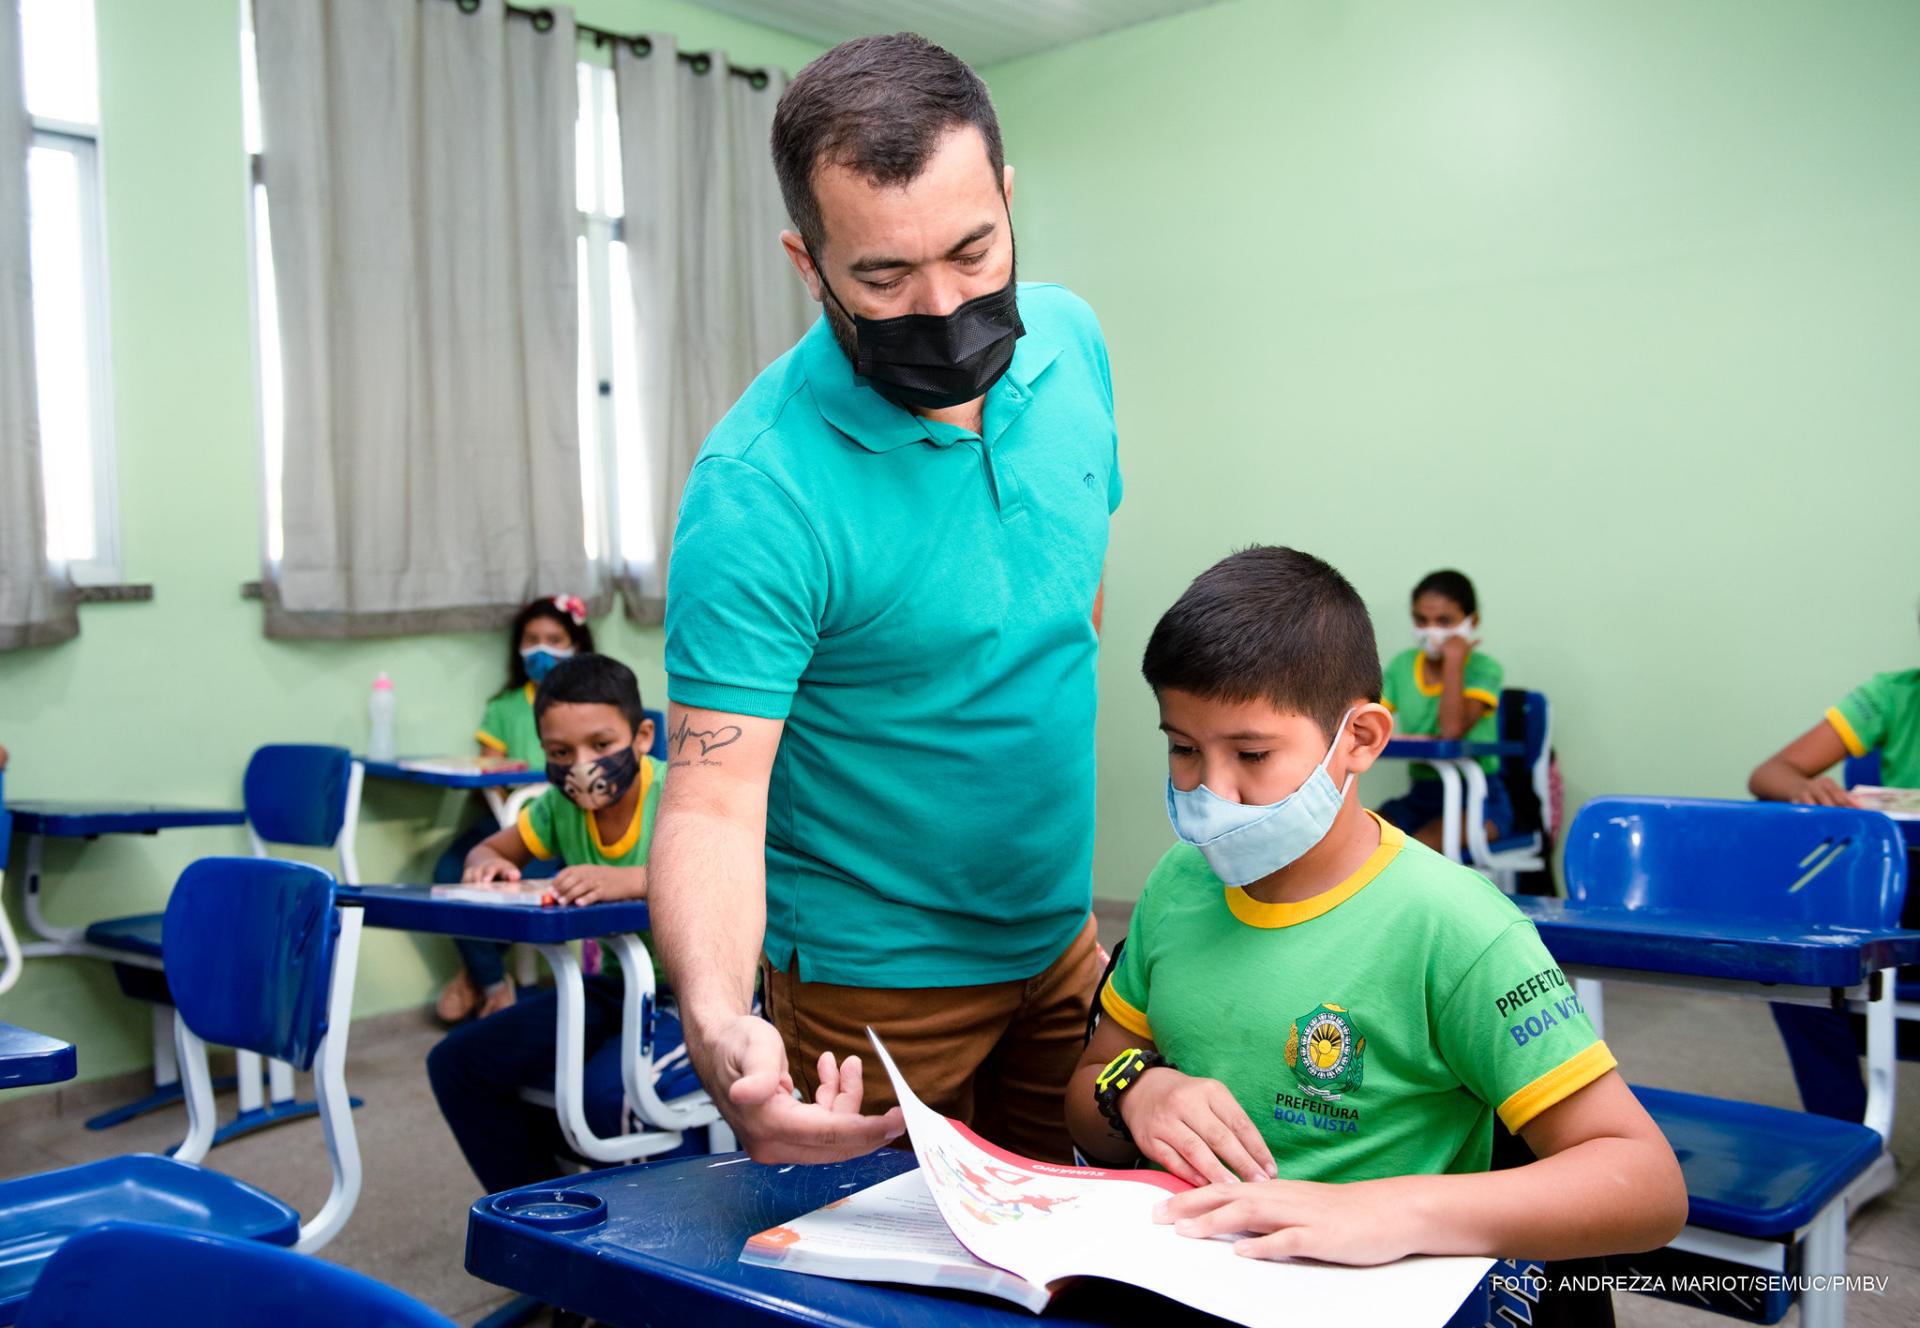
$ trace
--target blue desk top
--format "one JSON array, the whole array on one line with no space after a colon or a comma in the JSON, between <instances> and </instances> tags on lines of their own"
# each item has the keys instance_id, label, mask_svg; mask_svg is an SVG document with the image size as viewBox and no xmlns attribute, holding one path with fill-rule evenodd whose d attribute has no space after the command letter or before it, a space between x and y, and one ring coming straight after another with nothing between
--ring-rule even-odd
<instances>
[{"instance_id":1,"label":"blue desk top","mask_svg":"<svg viewBox=\"0 0 1920 1328\"><path fill-rule=\"evenodd\" d=\"M1554 898L1520 896L1512 901L1534 922L1551 955L1563 966L1605 967L1718 979L1820 987L1851 987L1881 968L1920 962L1920 931L1871 932L1823 927L1801 929L1734 916L1663 910L1598 907Z\"/></svg>"},{"instance_id":2,"label":"blue desk top","mask_svg":"<svg viewBox=\"0 0 1920 1328\"><path fill-rule=\"evenodd\" d=\"M76 1055L73 1045L16 1026L0 1023L0 1089L59 1082L72 1079L76 1073Z\"/></svg>"},{"instance_id":3,"label":"blue desk top","mask_svg":"<svg viewBox=\"0 0 1920 1328\"><path fill-rule=\"evenodd\" d=\"M457 789L511 788L546 782L544 771L531 769L485 772L479 771L456 773L417 770L404 767L396 762L362 759L361 763L368 777Z\"/></svg>"},{"instance_id":4,"label":"blue desk top","mask_svg":"<svg viewBox=\"0 0 1920 1328\"><path fill-rule=\"evenodd\" d=\"M352 886L338 885L336 895L339 904L364 908L363 923L370 927L533 944L552 944L646 930L649 926L648 905L642 901L603 903L580 906L533 907L521 905L494 905L431 898L431 885L372 885Z\"/></svg>"},{"instance_id":5,"label":"blue desk top","mask_svg":"<svg viewBox=\"0 0 1920 1328\"><path fill-rule=\"evenodd\" d=\"M242 810L196 808L147 803L46 800L24 800L8 804L18 833L65 838L134 833L152 834L166 829L242 826L247 822Z\"/></svg>"},{"instance_id":6,"label":"blue desk top","mask_svg":"<svg viewBox=\"0 0 1920 1328\"><path fill-rule=\"evenodd\" d=\"M737 1256L749 1236L916 1166L911 1153L885 1149L851 1161L817 1166L762 1166L738 1154L691 1158L594 1172L479 1200L469 1211L466 1268L476 1276L620 1328L650 1324L776 1324L826 1328L1021 1328L1153 1323L1158 1328L1222 1322L1150 1293L1095 1280L1071 1283L1041 1319L998 1299L808 1276L741 1264ZM592 1193L607 1204L605 1221L577 1230L544 1230L503 1214L497 1200L556 1187Z\"/></svg>"},{"instance_id":7,"label":"blue desk top","mask_svg":"<svg viewBox=\"0 0 1920 1328\"><path fill-rule=\"evenodd\" d=\"M1478 742L1397 736L1390 739L1382 753L1384 759L1433 760L1451 760L1484 757L1525 756L1525 744L1517 741Z\"/></svg>"}]
</instances>

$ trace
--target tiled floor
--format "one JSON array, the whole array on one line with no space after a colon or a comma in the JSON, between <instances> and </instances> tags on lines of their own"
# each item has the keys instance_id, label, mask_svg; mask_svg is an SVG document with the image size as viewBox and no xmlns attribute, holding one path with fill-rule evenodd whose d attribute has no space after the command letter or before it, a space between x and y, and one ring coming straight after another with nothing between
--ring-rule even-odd
<instances>
[{"instance_id":1,"label":"tiled floor","mask_svg":"<svg viewBox=\"0 0 1920 1328\"><path fill-rule=\"evenodd\" d=\"M350 1054L349 1085L367 1104L355 1115L365 1164L365 1187L352 1220L323 1256L365 1271L469 1322L505 1298L497 1289L468 1276L461 1267L466 1209L478 1191L438 1117L421 1065L437 1034L426 1020L399 1016L357 1026ZM1783 1055L1764 1006L1621 986L1609 990L1606 1012L1610 1043L1634 1082L1699 1090L1785 1106L1796 1106ZM27 1173L124 1151L164 1148L179 1137L184 1117L175 1109L108 1133L87 1133L78 1122L94 1108L77 1089L57 1103L41 1100L0 1106L0 1177ZM1887 1277L1885 1294L1854 1293L1849 1301L1849 1322L1857 1328L1905 1328L1920 1323L1920 1188L1905 1174L1901 1185L1855 1218L1849 1271ZM221 1147L210 1161L257 1184L311 1213L325 1195L329 1176L316 1121L296 1123ZM1622 1325L1708 1325L1729 1322L1699 1311L1623 1293L1615 1301ZM1896 1154L1910 1160L1920 1151L1920 1065L1902 1065Z\"/></svg>"}]
</instances>

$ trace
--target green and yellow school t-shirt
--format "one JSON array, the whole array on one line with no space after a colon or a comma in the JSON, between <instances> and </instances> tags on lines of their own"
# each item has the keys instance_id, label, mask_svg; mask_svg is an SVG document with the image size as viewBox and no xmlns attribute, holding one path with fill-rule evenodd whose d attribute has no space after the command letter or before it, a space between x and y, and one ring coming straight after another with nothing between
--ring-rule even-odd
<instances>
[{"instance_id":1,"label":"green and yellow school t-shirt","mask_svg":"<svg viewBox=\"0 0 1920 1328\"><path fill-rule=\"evenodd\" d=\"M1881 673L1858 687L1825 713L1827 721L1837 732L1850 755L1858 757L1878 749L1881 754L1881 784L1896 787L1920 787L1920 668Z\"/></svg>"},{"instance_id":2,"label":"green and yellow school t-shirt","mask_svg":"<svg viewBox=\"0 0 1920 1328\"><path fill-rule=\"evenodd\" d=\"M543 861L558 857L568 865L645 866L664 774L664 765L651 755L640 756L640 797L636 811L624 833L614 843L604 843L593 814L580 808L558 788L549 786L542 795L521 810L518 820L519 835L528 852Z\"/></svg>"},{"instance_id":3,"label":"green and yellow school t-shirt","mask_svg":"<svg viewBox=\"0 0 1920 1328\"><path fill-rule=\"evenodd\" d=\"M1614 1057L1596 1036L1572 988L1528 921L1485 877L1440 856L1377 818L1381 844L1350 878L1319 896L1297 903L1265 904L1221 883L1197 849L1178 844L1156 866L1133 915L1124 955L1100 998L1107 1017L1154 1044L1180 1072L1222 1081L1261 1131L1284 1179L1333 1181L1486 1171L1490 1163L1493 1115L1514 1131L1615 1067Z\"/></svg>"},{"instance_id":4,"label":"green and yellow school t-shirt","mask_svg":"<svg viewBox=\"0 0 1920 1328\"><path fill-rule=\"evenodd\" d=\"M496 695L487 703L480 726L475 735L480 744L510 759L524 761L537 770L544 764L544 754L533 709L534 684L529 682L520 688L511 688Z\"/></svg>"},{"instance_id":5,"label":"green and yellow school t-shirt","mask_svg":"<svg viewBox=\"0 0 1920 1328\"><path fill-rule=\"evenodd\" d=\"M1438 666L1427 659L1422 649L1410 648L1391 659L1383 675L1382 703L1394 714L1396 733L1411 736L1439 736L1439 703L1444 688ZM1487 709L1463 737L1470 742L1494 742L1499 738L1496 714L1504 678L1502 666L1490 656L1472 651L1464 664L1462 693L1465 700L1482 702ZM1414 778L1437 778L1432 766L1416 762L1409 771ZM1482 758L1482 765L1490 774L1498 769L1497 758Z\"/></svg>"}]
</instances>

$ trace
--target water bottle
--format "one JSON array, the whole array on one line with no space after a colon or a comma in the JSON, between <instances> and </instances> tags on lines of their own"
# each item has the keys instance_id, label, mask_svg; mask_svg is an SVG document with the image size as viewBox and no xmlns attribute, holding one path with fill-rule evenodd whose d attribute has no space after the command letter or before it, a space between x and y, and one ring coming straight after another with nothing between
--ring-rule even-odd
<instances>
[{"instance_id":1,"label":"water bottle","mask_svg":"<svg viewBox=\"0 0 1920 1328\"><path fill-rule=\"evenodd\" d=\"M369 703L370 733L367 749L367 758L377 761L393 761L396 755L394 724L395 712L395 695L392 680L382 671L375 679Z\"/></svg>"}]
</instances>

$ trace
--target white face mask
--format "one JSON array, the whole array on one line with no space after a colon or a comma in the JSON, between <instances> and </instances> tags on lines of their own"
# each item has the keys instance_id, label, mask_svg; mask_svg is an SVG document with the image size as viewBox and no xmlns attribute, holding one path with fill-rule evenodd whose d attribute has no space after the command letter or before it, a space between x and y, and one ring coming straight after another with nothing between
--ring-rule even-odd
<instances>
[{"instance_id":1,"label":"white face mask","mask_svg":"<svg viewBox=\"0 0 1920 1328\"><path fill-rule=\"evenodd\" d=\"M1413 628L1414 644L1423 651L1429 659L1438 660L1442 657L1445 641L1456 637L1469 638L1476 629L1470 618L1450 628Z\"/></svg>"},{"instance_id":2,"label":"white face mask","mask_svg":"<svg viewBox=\"0 0 1920 1328\"><path fill-rule=\"evenodd\" d=\"M1203 783L1190 790L1179 790L1168 775L1166 807L1176 835L1184 842L1197 847L1220 879L1229 886L1244 887L1294 862L1324 838L1334 823L1354 778L1352 774L1336 789L1327 768L1352 712L1344 713L1326 754L1294 792L1272 804L1246 805L1220 797Z\"/></svg>"}]
</instances>

